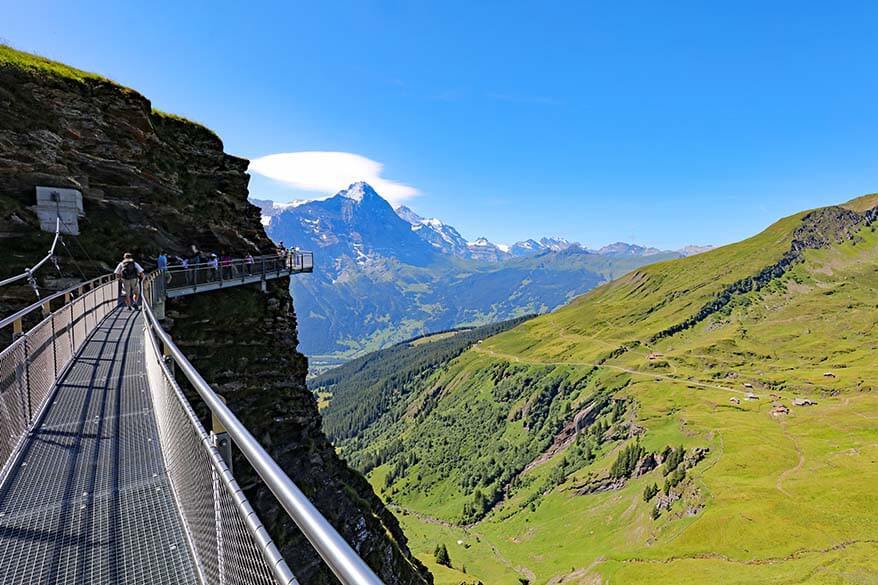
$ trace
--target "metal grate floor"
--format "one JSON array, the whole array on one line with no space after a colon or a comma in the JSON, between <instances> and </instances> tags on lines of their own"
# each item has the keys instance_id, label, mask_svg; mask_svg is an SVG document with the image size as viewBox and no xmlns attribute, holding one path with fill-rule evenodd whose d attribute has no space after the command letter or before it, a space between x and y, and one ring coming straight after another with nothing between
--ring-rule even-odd
<instances>
[{"instance_id":1,"label":"metal grate floor","mask_svg":"<svg viewBox=\"0 0 878 585\"><path fill-rule=\"evenodd\" d=\"M198 584L184 530L164 469L145 371L141 314L117 308L95 331L60 382L41 421L30 435L14 468L0 486L0 581L3 585L48 584Z\"/></svg>"}]
</instances>

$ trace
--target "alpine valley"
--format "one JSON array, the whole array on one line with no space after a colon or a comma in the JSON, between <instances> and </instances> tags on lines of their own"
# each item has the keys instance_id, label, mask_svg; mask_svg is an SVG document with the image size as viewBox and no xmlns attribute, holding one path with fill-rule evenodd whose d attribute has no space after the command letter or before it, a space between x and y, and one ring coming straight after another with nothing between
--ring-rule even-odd
<instances>
[{"instance_id":1,"label":"alpine valley","mask_svg":"<svg viewBox=\"0 0 878 585\"><path fill-rule=\"evenodd\" d=\"M878 194L839 205L801 212L779 221L749 239L691 257L658 262L634 270L549 314L484 330L430 336L355 360L310 381L323 405L324 428L342 455L367 475L402 524L414 553L429 566L438 584L757 583L874 583L878 570L878 521L873 511L878 509L878 367L874 358L878 343Z\"/></svg>"},{"instance_id":2,"label":"alpine valley","mask_svg":"<svg viewBox=\"0 0 878 585\"><path fill-rule=\"evenodd\" d=\"M268 200L250 199L262 209L263 224L272 240L313 251L322 269L291 283L300 325L300 347L317 365L341 361L429 332L496 322L524 315L549 312L598 285L645 264L701 252L708 248L691 246L679 251L665 251L620 242L595 251L557 237L523 241L510 246L495 244L482 237L468 242L455 228L439 220L422 218L406 206L395 209L368 184L359 182L326 199L279 204Z\"/></svg>"}]
</instances>

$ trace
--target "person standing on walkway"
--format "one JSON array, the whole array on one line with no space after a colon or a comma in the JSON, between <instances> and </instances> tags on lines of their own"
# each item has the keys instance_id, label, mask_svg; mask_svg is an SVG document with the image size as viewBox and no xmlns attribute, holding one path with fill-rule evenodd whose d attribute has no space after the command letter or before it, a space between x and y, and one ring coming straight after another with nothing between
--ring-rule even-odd
<instances>
[{"instance_id":1,"label":"person standing on walkway","mask_svg":"<svg viewBox=\"0 0 878 585\"><path fill-rule=\"evenodd\" d=\"M178 257L177 258L181 267L184 279L187 285L191 283L191 279L189 259L186 257Z\"/></svg>"},{"instance_id":2,"label":"person standing on walkway","mask_svg":"<svg viewBox=\"0 0 878 585\"><path fill-rule=\"evenodd\" d=\"M161 251L156 260L158 270L160 271L165 280L165 286L170 285L172 277L170 272L168 268L169 264L168 261L168 257L164 251Z\"/></svg>"},{"instance_id":3,"label":"person standing on walkway","mask_svg":"<svg viewBox=\"0 0 878 585\"><path fill-rule=\"evenodd\" d=\"M140 299L140 294L138 291L138 286L144 275L144 270L134 259L131 253L126 252L114 271L117 279L121 284L126 306L130 310L134 310L134 306Z\"/></svg>"},{"instance_id":4,"label":"person standing on walkway","mask_svg":"<svg viewBox=\"0 0 878 585\"><path fill-rule=\"evenodd\" d=\"M210 279L214 280L218 279L219 275L219 264L217 255L215 253L211 253L209 262L208 262L210 270Z\"/></svg>"},{"instance_id":5,"label":"person standing on walkway","mask_svg":"<svg viewBox=\"0 0 878 585\"><path fill-rule=\"evenodd\" d=\"M196 250L191 262L193 270L193 283L198 285L198 278L199 270L205 268L201 266L202 262L207 261L202 259L200 251Z\"/></svg>"}]
</instances>

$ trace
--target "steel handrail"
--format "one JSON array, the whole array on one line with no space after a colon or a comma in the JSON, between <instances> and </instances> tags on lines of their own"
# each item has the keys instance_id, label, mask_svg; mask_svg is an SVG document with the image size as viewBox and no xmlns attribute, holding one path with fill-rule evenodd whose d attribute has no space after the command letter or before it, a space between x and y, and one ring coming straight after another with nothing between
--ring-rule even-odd
<instances>
[{"instance_id":1,"label":"steel handrail","mask_svg":"<svg viewBox=\"0 0 878 585\"><path fill-rule=\"evenodd\" d=\"M165 270L172 272L195 268L208 268L214 265L212 262L202 262L198 263L191 263L187 266L183 266L179 264L169 265ZM267 255L253 256L254 264L261 260L278 259L283 259L287 257L274 254L269 254ZM235 264L248 263L246 258L237 257L230 260L230 263ZM217 267L221 268L223 265L223 260L217 257Z\"/></svg>"},{"instance_id":2,"label":"steel handrail","mask_svg":"<svg viewBox=\"0 0 878 585\"><path fill-rule=\"evenodd\" d=\"M25 278L30 278L35 271L52 258L57 243L60 237L60 217L57 217L55 235L51 247L46 256L31 268L26 268L22 274L5 279L0 282L0 287L4 286Z\"/></svg>"},{"instance_id":3,"label":"steel handrail","mask_svg":"<svg viewBox=\"0 0 878 585\"><path fill-rule=\"evenodd\" d=\"M210 464L240 512L244 523L257 544L277 582L283 585L298 585L298 582L275 544L250 504L233 475L230 468L217 449L213 438L202 427L195 412L176 382L168 363L160 359L159 364L163 376L171 382L174 394L197 434L206 453ZM145 331L153 351L161 351L155 331L152 327L146 327ZM178 501L178 506L182 514L182 506Z\"/></svg>"},{"instance_id":4,"label":"steel handrail","mask_svg":"<svg viewBox=\"0 0 878 585\"><path fill-rule=\"evenodd\" d=\"M284 255L276 255L272 254L266 255L254 256L252 262L248 262L246 258L235 258L230 260L225 263L218 258L216 264L212 262L207 262L191 263L185 266L178 264L170 265L162 270L171 273L175 273L198 269L199 270L214 268L218 270L232 266L236 267L247 266L261 266L266 262L280 262L285 269L295 270L299 266L304 268L306 264L306 260L310 260L309 268L313 266L313 252L307 251L292 251Z\"/></svg>"},{"instance_id":5,"label":"steel handrail","mask_svg":"<svg viewBox=\"0 0 878 585\"><path fill-rule=\"evenodd\" d=\"M45 306L54 300L68 294L71 294L85 287L93 287L93 284L101 281L114 278L114 274L106 274L87 281L82 282L62 291L57 292L34 303L0 320L0 330L6 327L30 313Z\"/></svg>"},{"instance_id":6,"label":"steel handrail","mask_svg":"<svg viewBox=\"0 0 878 585\"><path fill-rule=\"evenodd\" d=\"M361 558L285 473L243 424L212 389L159 324L148 302L144 302L143 309L147 324L163 344L167 352L196 390L211 412L222 424L238 448L328 566L344 585L384 585L381 581Z\"/></svg>"}]
</instances>

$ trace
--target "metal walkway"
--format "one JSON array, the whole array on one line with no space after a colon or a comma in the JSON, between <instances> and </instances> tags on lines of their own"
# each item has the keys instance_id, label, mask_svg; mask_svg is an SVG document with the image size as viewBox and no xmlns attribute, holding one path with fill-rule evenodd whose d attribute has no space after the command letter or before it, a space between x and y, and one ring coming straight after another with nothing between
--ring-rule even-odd
<instances>
[{"instance_id":1,"label":"metal walkway","mask_svg":"<svg viewBox=\"0 0 878 585\"><path fill-rule=\"evenodd\" d=\"M106 275L52 295L0 321L0 329L12 328L12 342L0 351L0 585L112 585L121 584L178 585L298 585L298 581L243 493L229 465L232 445L245 459L343 585L383 585L368 566L311 503L195 369L159 323L168 294L166 272L153 272L143 280L142 313L120 308L119 285L114 275ZM189 281L182 295L246 284L313 269L309 252L247 261L247 278L226 278L220 269L207 270L205 279L196 280L202 268L180 274L177 283ZM180 387L175 371L191 385L212 415L214 430L206 430ZM42 312L41 321L24 332L23 321L33 321ZM63 305L52 310L52 303L63 297Z\"/></svg>"},{"instance_id":2,"label":"metal walkway","mask_svg":"<svg viewBox=\"0 0 878 585\"><path fill-rule=\"evenodd\" d=\"M172 266L162 272L164 293L167 298L172 298L254 283L261 283L299 273L313 273L313 252L290 251L286 256L261 256L248 259L237 259L215 264L205 263L189 266Z\"/></svg>"},{"instance_id":3,"label":"metal walkway","mask_svg":"<svg viewBox=\"0 0 878 585\"><path fill-rule=\"evenodd\" d=\"M9 585L88 583L98 584L137 583L161 585L198 584L194 564L164 466L146 375L141 313L116 308L97 328L59 381L42 417L30 434L13 469L0 489L0 584Z\"/></svg>"}]
</instances>

